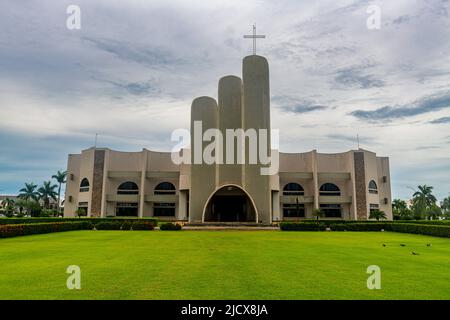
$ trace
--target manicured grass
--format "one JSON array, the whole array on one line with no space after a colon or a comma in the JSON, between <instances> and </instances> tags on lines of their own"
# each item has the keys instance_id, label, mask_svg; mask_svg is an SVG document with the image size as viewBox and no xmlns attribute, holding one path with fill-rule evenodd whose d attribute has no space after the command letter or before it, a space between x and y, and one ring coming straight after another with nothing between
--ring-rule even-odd
<instances>
[{"instance_id":1,"label":"manicured grass","mask_svg":"<svg viewBox=\"0 0 450 320\"><path fill-rule=\"evenodd\" d=\"M0 239L0 299L7 299L450 299L450 240L425 236L382 232L373 233L353 232L197 231L166 232L158 231L75 231L4 239ZM368 290L366 286L366 268L370 265L379 265L382 271L382 290ZM77 265L81 266L82 290L66 289L67 265ZM411 255L413 250L420 255Z\"/></svg>"}]
</instances>

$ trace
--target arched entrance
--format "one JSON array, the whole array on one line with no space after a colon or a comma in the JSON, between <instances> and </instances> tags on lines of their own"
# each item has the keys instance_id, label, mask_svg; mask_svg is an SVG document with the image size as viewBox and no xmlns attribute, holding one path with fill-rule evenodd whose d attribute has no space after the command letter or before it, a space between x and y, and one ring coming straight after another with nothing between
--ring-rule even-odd
<instances>
[{"instance_id":1,"label":"arched entrance","mask_svg":"<svg viewBox=\"0 0 450 320\"><path fill-rule=\"evenodd\" d=\"M239 187L234 185L228 185L220 188L209 198L204 210L203 219L204 217L204 222L257 222L257 213L253 201L245 191Z\"/></svg>"}]
</instances>

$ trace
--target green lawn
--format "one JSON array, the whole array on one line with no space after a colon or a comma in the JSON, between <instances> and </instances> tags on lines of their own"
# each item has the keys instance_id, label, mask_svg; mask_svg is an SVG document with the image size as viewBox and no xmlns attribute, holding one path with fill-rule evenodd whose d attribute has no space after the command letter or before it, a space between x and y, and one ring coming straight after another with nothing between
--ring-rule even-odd
<instances>
[{"instance_id":1,"label":"green lawn","mask_svg":"<svg viewBox=\"0 0 450 320\"><path fill-rule=\"evenodd\" d=\"M450 239L395 233L329 232L227 231L185 231L179 232L141 231L75 231L22 237L0 240L0 299L450 299ZM68 290L66 286L66 269L68 265L80 265L82 274L82 290ZM370 265L380 265L382 272L382 290L368 290L366 286L366 268ZM411 255L413 250L420 255Z\"/></svg>"}]
</instances>

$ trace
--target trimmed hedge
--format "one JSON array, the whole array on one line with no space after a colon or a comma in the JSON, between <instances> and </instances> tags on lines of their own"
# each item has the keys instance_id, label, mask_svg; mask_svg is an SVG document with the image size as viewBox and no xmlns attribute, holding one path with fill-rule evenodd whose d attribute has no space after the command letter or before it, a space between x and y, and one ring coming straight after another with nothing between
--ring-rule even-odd
<instances>
[{"instance_id":1,"label":"trimmed hedge","mask_svg":"<svg viewBox=\"0 0 450 320\"><path fill-rule=\"evenodd\" d=\"M386 230L387 224L385 223L353 223L355 224L351 224L345 225L344 230L347 231L358 231L356 232L364 231L368 232ZM336 226L331 226L331 229L337 231L335 227Z\"/></svg>"},{"instance_id":2,"label":"trimmed hedge","mask_svg":"<svg viewBox=\"0 0 450 320\"><path fill-rule=\"evenodd\" d=\"M49 218L0 218L0 225L13 224L29 224L57 222L79 222L86 221L91 223L95 225L102 222L118 222L122 223L129 222L127 223L142 222L152 223L155 227L157 225L158 219L154 218L61 218L51 217Z\"/></svg>"},{"instance_id":3,"label":"trimmed hedge","mask_svg":"<svg viewBox=\"0 0 450 320\"><path fill-rule=\"evenodd\" d=\"M328 227L333 231L380 231L387 228L385 223L347 223L330 223L322 221L323 222L284 222L280 223L280 229L284 231L325 231Z\"/></svg>"},{"instance_id":4,"label":"trimmed hedge","mask_svg":"<svg viewBox=\"0 0 450 320\"><path fill-rule=\"evenodd\" d=\"M100 222L94 225L89 221L79 221L77 222L61 222L39 223L18 224L0 225L0 238L6 238L20 236L58 232L81 230L92 230L94 227L98 230L154 230L154 224L147 221L124 222L114 221L108 221Z\"/></svg>"},{"instance_id":5,"label":"trimmed hedge","mask_svg":"<svg viewBox=\"0 0 450 320\"><path fill-rule=\"evenodd\" d=\"M89 230L93 225L86 221L83 222L66 222L50 223L26 224L22 224L0 225L0 238L6 238L20 236L37 234L41 234L66 231L83 230Z\"/></svg>"},{"instance_id":6,"label":"trimmed hedge","mask_svg":"<svg viewBox=\"0 0 450 320\"><path fill-rule=\"evenodd\" d=\"M180 224L168 223L164 223L160 225L160 230L167 231L178 231L182 229L182 226Z\"/></svg>"},{"instance_id":7,"label":"trimmed hedge","mask_svg":"<svg viewBox=\"0 0 450 320\"><path fill-rule=\"evenodd\" d=\"M399 224L392 224L388 225L388 230L390 231L404 233L420 234L425 235L440 237L445 237L450 238L450 226L442 225L438 225L416 224L411 224L401 223Z\"/></svg>"},{"instance_id":8,"label":"trimmed hedge","mask_svg":"<svg viewBox=\"0 0 450 320\"><path fill-rule=\"evenodd\" d=\"M282 222L280 225L280 229L284 231L325 231L328 227L333 231L357 231L361 232L374 231L379 231L383 230L388 231L404 233L419 234L440 237L450 237L450 226L444 225L438 225L403 223L381 222L376 223L372 222L368 223L367 222L349 223L337 222L329 224L326 222Z\"/></svg>"},{"instance_id":9,"label":"trimmed hedge","mask_svg":"<svg viewBox=\"0 0 450 320\"><path fill-rule=\"evenodd\" d=\"M131 222L127 221L123 222L117 221L104 221L98 223L94 225L95 229L100 230L128 230L126 231L133 230L153 230L154 228L154 224L146 221L137 221Z\"/></svg>"},{"instance_id":10,"label":"trimmed hedge","mask_svg":"<svg viewBox=\"0 0 450 320\"><path fill-rule=\"evenodd\" d=\"M326 227L324 223L320 222L281 222L280 225L280 229L284 231L325 231Z\"/></svg>"},{"instance_id":11,"label":"trimmed hedge","mask_svg":"<svg viewBox=\"0 0 450 320\"><path fill-rule=\"evenodd\" d=\"M415 224L434 225L439 225L450 226L450 220L395 220L391 223L400 224Z\"/></svg>"}]
</instances>

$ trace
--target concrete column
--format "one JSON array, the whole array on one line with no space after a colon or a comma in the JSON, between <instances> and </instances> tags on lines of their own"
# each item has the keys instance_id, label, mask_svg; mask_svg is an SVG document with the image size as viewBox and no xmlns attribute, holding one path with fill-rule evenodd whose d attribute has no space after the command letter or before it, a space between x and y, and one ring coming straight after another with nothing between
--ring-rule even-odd
<instances>
[{"instance_id":1,"label":"concrete column","mask_svg":"<svg viewBox=\"0 0 450 320\"><path fill-rule=\"evenodd\" d=\"M317 152L315 149L312 153L312 157L313 157L312 161L313 167L313 176L314 196L314 205L313 210L316 209L318 209L320 207L319 200L320 193L319 192L319 187L320 189L318 178L318 171L317 156Z\"/></svg>"},{"instance_id":2,"label":"concrete column","mask_svg":"<svg viewBox=\"0 0 450 320\"><path fill-rule=\"evenodd\" d=\"M205 131L211 128L218 128L218 111L217 102L212 97L199 97L194 100L191 107L191 189L190 214L189 222L202 222L203 216L203 210L208 198L216 190L216 164L206 164L203 160L203 150L212 142L202 142L202 137ZM195 157L196 152L198 154L196 160Z\"/></svg>"},{"instance_id":3,"label":"concrete column","mask_svg":"<svg viewBox=\"0 0 450 320\"><path fill-rule=\"evenodd\" d=\"M364 152L358 151L353 153L354 157L355 182L356 196L354 200L356 202L357 216L357 220L367 220L368 216L366 191L367 187L365 176L365 157Z\"/></svg>"},{"instance_id":4,"label":"concrete column","mask_svg":"<svg viewBox=\"0 0 450 320\"><path fill-rule=\"evenodd\" d=\"M242 165L237 165L237 157L238 147L237 140L233 139L234 143L232 164L227 164L227 155L231 157L231 153L226 152L227 145L226 138L226 129L242 129L242 81L239 77L233 76L226 76L219 80L218 96L219 116L219 128L222 133L224 139L222 157L223 155L223 165L218 166L219 172L219 176L218 187L227 184L234 184L242 186Z\"/></svg>"},{"instance_id":5,"label":"concrete column","mask_svg":"<svg viewBox=\"0 0 450 320\"><path fill-rule=\"evenodd\" d=\"M144 211L145 205L145 193L146 171L148 158L148 154L145 150L143 151L142 152L142 158L143 156L142 162L140 184L139 191L140 189L139 212L139 218L143 218Z\"/></svg>"},{"instance_id":6,"label":"concrete column","mask_svg":"<svg viewBox=\"0 0 450 320\"><path fill-rule=\"evenodd\" d=\"M272 218L272 222L279 221L281 221L281 217L280 200L280 192L278 191L273 191L272 194L272 207L273 213Z\"/></svg>"},{"instance_id":7,"label":"concrete column","mask_svg":"<svg viewBox=\"0 0 450 320\"><path fill-rule=\"evenodd\" d=\"M179 191L178 204L178 212L177 219L180 220L184 220L187 216L187 193L185 190L181 190Z\"/></svg>"},{"instance_id":8,"label":"concrete column","mask_svg":"<svg viewBox=\"0 0 450 320\"><path fill-rule=\"evenodd\" d=\"M91 212L90 217L100 217L102 213L102 209L105 198L105 192L104 188L105 176L108 174L105 171L105 157L106 149L95 149L94 154L93 173L93 177L91 185L92 192L91 201Z\"/></svg>"},{"instance_id":9,"label":"concrete column","mask_svg":"<svg viewBox=\"0 0 450 320\"><path fill-rule=\"evenodd\" d=\"M103 176L102 196L102 200L100 216L103 218L107 217L106 216L106 212L107 204L106 200L107 186L108 179L109 163L110 150L105 150L105 159L104 170L105 174Z\"/></svg>"},{"instance_id":10,"label":"concrete column","mask_svg":"<svg viewBox=\"0 0 450 320\"><path fill-rule=\"evenodd\" d=\"M268 141L267 146L264 151L269 157L271 153L270 134L270 96L269 73L268 62L264 57L253 55L244 58L243 65L243 104L244 110L243 115L243 124L244 130L255 129L259 135L259 129L266 129L268 134ZM245 178L245 188L253 199L256 205L258 214L258 222L271 223L271 200L270 177L266 175L261 175L260 169L266 166L261 163L258 155L257 160L257 164L249 164L249 147L246 142L246 153ZM258 140L258 152L259 150L259 138Z\"/></svg>"}]
</instances>

